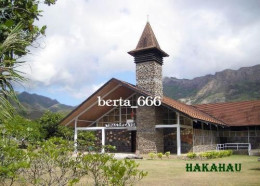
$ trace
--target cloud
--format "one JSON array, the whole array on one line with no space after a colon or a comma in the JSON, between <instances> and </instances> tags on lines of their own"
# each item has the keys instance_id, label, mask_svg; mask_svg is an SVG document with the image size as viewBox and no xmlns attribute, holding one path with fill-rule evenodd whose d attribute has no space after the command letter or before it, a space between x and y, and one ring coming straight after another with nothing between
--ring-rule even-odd
<instances>
[{"instance_id":1,"label":"cloud","mask_svg":"<svg viewBox=\"0 0 260 186\"><path fill-rule=\"evenodd\" d=\"M131 73L135 77L135 65L132 57L126 53L135 48L145 24L147 15L162 49L171 55L164 60L163 72L164 76L174 76L180 78L191 78L222 70L228 68L238 69L243 66L249 66L259 63L260 51L259 36L260 24L260 10L259 1L232 0L228 1L221 0L217 1L169 0L158 1L154 0L128 0L124 1L114 0L107 1L103 0L76 0L63 0L51 7L41 6L44 10L43 17L40 18L39 25L47 25L47 37L42 40L42 47L32 51L33 55L29 56L28 60L30 65L23 67L31 80L31 91L45 87L47 92L55 91L61 95L70 95L75 103L79 103L93 92L96 86L108 80L117 74ZM58 100L63 98L59 96Z\"/></svg>"}]
</instances>

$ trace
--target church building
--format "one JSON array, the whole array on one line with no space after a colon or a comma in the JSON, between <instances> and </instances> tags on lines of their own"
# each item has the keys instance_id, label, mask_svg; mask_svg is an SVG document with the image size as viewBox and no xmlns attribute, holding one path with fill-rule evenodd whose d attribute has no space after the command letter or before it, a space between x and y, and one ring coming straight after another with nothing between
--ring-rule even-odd
<instances>
[{"instance_id":1,"label":"church building","mask_svg":"<svg viewBox=\"0 0 260 186\"><path fill-rule=\"evenodd\" d=\"M162 72L163 62L163 58L169 56L166 52L162 50L157 40L149 22L147 22L136 48L128 53L134 57L134 62L136 65L136 85L113 78L108 81L63 119L60 123L61 125L74 127L75 131L74 140L77 141L78 131L96 131L96 135L102 145L112 145L116 147L117 152L137 152L142 154L152 152L169 152L178 154L190 152L196 152L219 149L235 148L235 150L242 149L260 149L260 100L252 101L221 103L194 105L188 105L163 95Z\"/></svg>"}]
</instances>

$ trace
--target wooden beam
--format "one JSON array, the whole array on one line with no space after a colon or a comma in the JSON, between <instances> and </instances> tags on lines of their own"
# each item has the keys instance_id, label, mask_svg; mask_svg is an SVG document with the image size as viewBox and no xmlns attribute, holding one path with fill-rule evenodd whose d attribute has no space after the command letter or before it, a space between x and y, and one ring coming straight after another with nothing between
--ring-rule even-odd
<instances>
[{"instance_id":1,"label":"wooden beam","mask_svg":"<svg viewBox=\"0 0 260 186\"><path fill-rule=\"evenodd\" d=\"M89 127L93 125L96 121L100 120L100 119L114 110L119 107L120 109L119 111L120 117L120 121L119 122L121 123L121 106L118 106L118 107L114 107L110 110L108 111L96 120L92 122L89 126ZM128 98L127 96L126 100L130 98L136 94L137 93L135 93L131 94Z\"/></svg>"},{"instance_id":2,"label":"wooden beam","mask_svg":"<svg viewBox=\"0 0 260 186\"><path fill-rule=\"evenodd\" d=\"M79 117L84 113L94 106L95 105L96 105L98 101L95 101L94 103L85 109L81 112L80 113L80 114L75 117L71 120L70 119L70 123L69 121L65 126L69 125L72 121ZM116 86L108 92L103 96L101 98L103 99L104 98L111 93L115 91L118 87L123 86L120 84Z\"/></svg>"}]
</instances>

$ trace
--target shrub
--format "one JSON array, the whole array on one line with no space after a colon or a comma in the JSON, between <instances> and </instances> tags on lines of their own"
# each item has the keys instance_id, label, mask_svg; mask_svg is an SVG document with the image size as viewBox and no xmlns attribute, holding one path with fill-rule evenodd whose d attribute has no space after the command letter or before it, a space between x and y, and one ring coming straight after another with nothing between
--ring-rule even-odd
<instances>
[{"instance_id":1,"label":"shrub","mask_svg":"<svg viewBox=\"0 0 260 186\"><path fill-rule=\"evenodd\" d=\"M72 155L73 149L73 143L70 142L61 138L51 138L46 141L39 144L39 149L31 145L28 149L28 155L30 167L23 170L23 176L27 182L33 185L50 185L48 186L57 185L72 185L77 182L78 182L80 178L85 174L80 168L81 159L78 157L74 158Z\"/></svg>"},{"instance_id":2,"label":"shrub","mask_svg":"<svg viewBox=\"0 0 260 186\"><path fill-rule=\"evenodd\" d=\"M43 134L42 127L40 124L30 120L24 118L20 116L16 115L14 117L4 121L4 126L3 124L4 129L4 133L5 137L10 138L15 138L18 143L19 141L19 145L25 148L28 143L34 143L38 141L41 141L44 135Z\"/></svg>"},{"instance_id":3,"label":"shrub","mask_svg":"<svg viewBox=\"0 0 260 186\"><path fill-rule=\"evenodd\" d=\"M190 151L187 155L188 158L193 159L197 156L196 153L191 152Z\"/></svg>"},{"instance_id":4,"label":"shrub","mask_svg":"<svg viewBox=\"0 0 260 186\"><path fill-rule=\"evenodd\" d=\"M22 169L23 168L27 168L29 165L27 161L27 159L26 152L21 149L18 148L18 146L17 142L11 139L9 139L5 138L0 135L0 185L10 185L14 184L14 182L20 179L19 175Z\"/></svg>"},{"instance_id":5,"label":"shrub","mask_svg":"<svg viewBox=\"0 0 260 186\"><path fill-rule=\"evenodd\" d=\"M154 159L156 156L156 154L152 152L151 152L147 155L149 155L150 159Z\"/></svg>"},{"instance_id":6,"label":"shrub","mask_svg":"<svg viewBox=\"0 0 260 186\"><path fill-rule=\"evenodd\" d=\"M230 150L224 150L220 151L211 151L203 152L199 154L200 157L210 159L217 158L226 157L232 155L232 152L234 151Z\"/></svg>"},{"instance_id":7,"label":"shrub","mask_svg":"<svg viewBox=\"0 0 260 186\"><path fill-rule=\"evenodd\" d=\"M121 186L126 185L134 185L135 182L140 180L147 175L147 172L146 172L136 169L140 166L134 160L130 160L126 159L122 160L116 160L112 155L96 153L88 153L88 154L82 156L82 168L85 174L89 175L94 181L94 185L117 185Z\"/></svg>"},{"instance_id":8,"label":"shrub","mask_svg":"<svg viewBox=\"0 0 260 186\"><path fill-rule=\"evenodd\" d=\"M216 154L212 151L209 151L205 152L200 153L199 157L200 155L200 157L210 159L215 158Z\"/></svg>"},{"instance_id":9,"label":"shrub","mask_svg":"<svg viewBox=\"0 0 260 186\"><path fill-rule=\"evenodd\" d=\"M162 159L163 155L163 153L157 153L157 157L161 159Z\"/></svg>"},{"instance_id":10,"label":"shrub","mask_svg":"<svg viewBox=\"0 0 260 186\"><path fill-rule=\"evenodd\" d=\"M165 155L168 159L170 155L170 151L166 152L165 151Z\"/></svg>"},{"instance_id":11,"label":"shrub","mask_svg":"<svg viewBox=\"0 0 260 186\"><path fill-rule=\"evenodd\" d=\"M105 178L107 181L108 182L104 185L116 185L121 186L130 185L134 185L135 182L140 180L148 174L146 171L141 171L137 169L139 166L140 165L133 160L123 159L125 160L119 160L113 159L109 162L110 163L103 168L105 174Z\"/></svg>"},{"instance_id":12,"label":"shrub","mask_svg":"<svg viewBox=\"0 0 260 186\"><path fill-rule=\"evenodd\" d=\"M62 114L58 113L53 113L50 111L46 111L40 119L38 119L38 123L42 126L43 129L45 134L45 138L48 139L54 136L57 134L59 126L59 123L64 116Z\"/></svg>"},{"instance_id":13,"label":"shrub","mask_svg":"<svg viewBox=\"0 0 260 186\"><path fill-rule=\"evenodd\" d=\"M147 171L138 170L139 164L132 160L117 160L112 155L106 154L101 154L93 151L86 154L79 153L75 156L73 155L74 147L73 142L59 138L50 138L45 141L36 143L28 146L27 150L20 149L18 146L19 141L15 140L8 135L7 136L7 131L0 127L0 185L47 185L52 186L61 185L73 185L80 181L81 177L86 176L93 179L95 184L93 185L117 185L121 186L126 185L134 185L135 182L140 180L147 175ZM106 149L110 149L113 147L105 146ZM153 157L157 156L153 152Z\"/></svg>"}]
</instances>

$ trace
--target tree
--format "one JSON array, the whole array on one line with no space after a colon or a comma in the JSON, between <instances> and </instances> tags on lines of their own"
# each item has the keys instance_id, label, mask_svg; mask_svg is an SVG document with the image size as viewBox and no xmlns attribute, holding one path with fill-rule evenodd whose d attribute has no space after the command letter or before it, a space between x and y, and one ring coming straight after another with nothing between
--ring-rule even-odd
<instances>
[{"instance_id":1,"label":"tree","mask_svg":"<svg viewBox=\"0 0 260 186\"><path fill-rule=\"evenodd\" d=\"M13 53L9 53L9 54L11 58L13 54L20 56L24 55L23 51L24 51L27 46L28 46L40 36L45 34L46 27L45 25L41 27L35 25L35 20L39 20L40 15L41 17L42 10L39 10L38 6L42 3L49 5L55 4L56 0L21 0L1 0L0 3L1 16L0 17L0 43L1 43L7 38L9 34L12 30L14 28L19 24L21 23L23 25L22 30L26 37L26 38L30 39L30 43L26 46L25 45L22 51L16 51Z\"/></svg>"},{"instance_id":2,"label":"tree","mask_svg":"<svg viewBox=\"0 0 260 186\"><path fill-rule=\"evenodd\" d=\"M24 168L28 168L29 164L27 161L27 157L26 152L21 149L18 148L18 146L17 142L11 139L4 138L3 139L1 135L0 142L0 185L13 185L15 181L16 181L21 178L20 175L22 169Z\"/></svg>"},{"instance_id":3,"label":"tree","mask_svg":"<svg viewBox=\"0 0 260 186\"><path fill-rule=\"evenodd\" d=\"M13 114L14 110L10 102L9 101L11 100L17 102L18 102L12 85L11 82L15 81L16 82L20 82L25 80L16 69L23 62L19 62L15 59L10 59L7 54L17 51L23 51L25 46L28 45L29 41L25 38L21 31L22 29L22 24L18 24L15 28L11 30L6 39L1 43L0 44L0 102L0 108L3 112L0 112L0 119L2 120L6 118L10 118ZM26 51L23 52L26 53Z\"/></svg>"},{"instance_id":4,"label":"tree","mask_svg":"<svg viewBox=\"0 0 260 186\"><path fill-rule=\"evenodd\" d=\"M59 125L59 123L64 116L60 113L54 113L50 111L46 111L43 115L37 122L41 125L44 131L45 135L45 139L48 139L52 137L60 137L67 140L73 141L74 137L74 129L70 127L64 126ZM78 142L78 148L82 150L90 150L90 149L99 151L101 147L97 147L95 144L96 138L93 132L87 131L79 131L78 134L78 139L77 144Z\"/></svg>"},{"instance_id":5,"label":"tree","mask_svg":"<svg viewBox=\"0 0 260 186\"><path fill-rule=\"evenodd\" d=\"M19 59L24 56L29 52L28 47L32 45L35 40L40 36L45 34L46 26L39 27L35 24L35 20L38 20L41 15L42 11L37 8L40 3L44 3L48 5L55 4L56 0L46 0L42 1L38 0L1 0L0 3L0 102L0 108L2 111L0 114L0 120L7 118L12 116L14 110L11 104L10 105L10 100L14 101L18 103L15 93L13 89L13 81L20 82L25 80L21 72L17 71L17 67L18 67L23 63Z\"/></svg>"},{"instance_id":6,"label":"tree","mask_svg":"<svg viewBox=\"0 0 260 186\"><path fill-rule=\"evenodd\" d=\"M48 111L43 114L43 116L37 121L42 125L44 132L45 130L46 139L47 139L54 136L58 133L59 125L59 123L63 117L64 116L59 113L54 113L50 111Z\"/></svg>"},{"instance_id":7,"label":"tree","mask_svg":"<svg viewBox=\"0 0 260 186\"><path fill-rule=\"evenodd\" d=\"M5 130L4 134L6 138L14 138L23 146L21 147L26 147L26 143L34 144L35 143L40 142L43 137L43 130L40 124L34 121L29 120L17 115L15 117L5 120L3 126Z\"/></svg>"}]
</instances>

